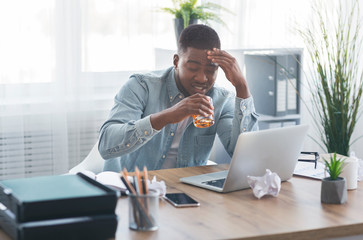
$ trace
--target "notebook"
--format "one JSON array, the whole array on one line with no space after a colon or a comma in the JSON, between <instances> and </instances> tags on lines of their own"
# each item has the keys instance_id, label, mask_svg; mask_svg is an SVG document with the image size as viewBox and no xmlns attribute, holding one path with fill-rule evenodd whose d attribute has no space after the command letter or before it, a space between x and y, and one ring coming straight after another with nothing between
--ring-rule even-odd
<instances>
[{"instance_id":1,"label":"notebook","mask_svg":"<svg viewBox=\"0 0 363 240\"><path fill-rule=\"evenodd\" d=\"M298 160L304 139L307 133L308 125L298 125L295 126L251 132L241 133L238 138L230 164L229 169L230 170L181 178L181 182L219 192L228 192L250 188L246 176L263 176L268 168L278 174L283 182L291 178Z\"/></svg>"}]
</instances>

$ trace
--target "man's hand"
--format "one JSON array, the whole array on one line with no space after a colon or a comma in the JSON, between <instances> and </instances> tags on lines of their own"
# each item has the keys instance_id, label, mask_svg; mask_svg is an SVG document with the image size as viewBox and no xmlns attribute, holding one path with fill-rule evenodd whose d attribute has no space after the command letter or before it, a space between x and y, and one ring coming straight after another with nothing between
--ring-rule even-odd
<instances>
[{"instance_id":1,"label":"man's hand","mask_svg":"<svg viewBox=\"0 0 363 240\"><path fill-rule=\"evenodd\" d=\"M150 117L151 124L154 129L159 130L168 124L172 124L177 123L193 115L201 115L206 117L213 113L213 106L209 102L208 96L197 93L184 99L175 105L169 108L158 113L152 114Z\"/></svg>"},{"instance_id":2,"label":"man's hand","mask_svg":"<svg viewBox=\"0 0 363 240\"><path fill-rule=\"evenodd\" d=\"M248 98L250 95L247 83L239 67L238 63L235 58L225 51L215 48L211 51L207 51L207 56L212 62L217 64L221 67L224 72L226 77L233 85L236 89L236 91L237 97L244 98Z\"/></svg>"}]
</instances>

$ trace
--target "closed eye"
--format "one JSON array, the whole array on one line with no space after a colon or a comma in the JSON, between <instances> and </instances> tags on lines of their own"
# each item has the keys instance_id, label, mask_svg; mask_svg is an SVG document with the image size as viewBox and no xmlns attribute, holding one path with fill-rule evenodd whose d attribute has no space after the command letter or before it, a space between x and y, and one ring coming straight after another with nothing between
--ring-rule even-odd
<instances>
[{"instance_id":1,"label":"closed eye","mask_svg":"<svg viewBox=\"0 0 363 240\"><path fill-rule=\"evenodd\" d=\"M209 67L206 69L206 73L211 74L211 75L215 73L217 71L218 67Z\"/></svg>"},{"instance_id":2,"label":"closed eye","mask_svg":"<svg viewBox=\"0 0 363 240\"><path fill-rule=\"evenodd\" d=\"M207 70L206 73L212 75L214 74L216 70Z\"/></svg>"},{"instance_id":3,"label":"closed eye","mask_svg":"<svg viewBox=\"0 0 363 240\"><path fill-rule=\"evenodd\" d=\"M192 72L196 72L200 70L197 68L188 68L188 70Z\"/></svg>"}]
</instances>

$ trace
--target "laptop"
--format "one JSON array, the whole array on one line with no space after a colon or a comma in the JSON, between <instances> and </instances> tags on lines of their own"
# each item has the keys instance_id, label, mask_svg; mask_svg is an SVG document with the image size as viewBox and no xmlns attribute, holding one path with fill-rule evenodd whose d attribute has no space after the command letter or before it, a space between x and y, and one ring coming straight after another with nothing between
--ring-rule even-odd
<instances>
[{"instance_id":1,"label":"laptop","mask_svg":"<svg viewBox=\"0 0 363 240\"><path fill-rule=\"evenodd\" d=\"M232 158L230 163L229 170L193 176L181 178L180 181L184 183L193 185L218 192L228 192L250 188L246 176L263 176L268 168L278 174L282 181L286 181L292 177L308 128L307 124L294 126L250 132L241 133L238 138Z\"/></svg>"}]
</instances>

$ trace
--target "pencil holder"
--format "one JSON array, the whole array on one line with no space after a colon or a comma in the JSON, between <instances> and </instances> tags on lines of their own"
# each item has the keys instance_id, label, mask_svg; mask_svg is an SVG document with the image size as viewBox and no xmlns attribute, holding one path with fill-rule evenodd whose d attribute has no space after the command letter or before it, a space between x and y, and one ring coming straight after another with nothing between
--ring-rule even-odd
<instances>
[{"instance_id":1,"label":"pencil holder","mask_svg":"<svg viewBox=\"0 0 363 240\"><path fill-rule=\"evenodd\" d=\"M158 222L159 200L159 191L155 190L150 190L148 194L133 194L128 192L127 194L129 198L129 228L133 230L142 231L154 231L158 229Z\"/></svg>"}]
</instances>

